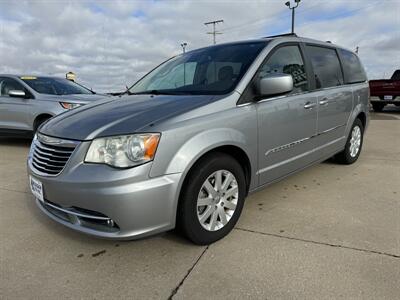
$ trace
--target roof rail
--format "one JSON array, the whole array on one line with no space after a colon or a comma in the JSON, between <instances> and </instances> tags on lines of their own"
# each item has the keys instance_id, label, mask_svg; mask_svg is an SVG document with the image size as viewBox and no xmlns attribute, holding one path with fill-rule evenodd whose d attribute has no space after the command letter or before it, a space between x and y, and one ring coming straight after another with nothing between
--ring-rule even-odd
<instances>
[{"instance_id":1,"label":"roof rail","mask_svg":"<svg viewBox=\"0 0 400 300\"><path fill-rule=\"evenodd\" d=\"M269 36L263 37L266 38L271 38L282 37L289 36L298 37L296 33L284 33L286 34L282 34Z\"/></svg>"}]
</instances>

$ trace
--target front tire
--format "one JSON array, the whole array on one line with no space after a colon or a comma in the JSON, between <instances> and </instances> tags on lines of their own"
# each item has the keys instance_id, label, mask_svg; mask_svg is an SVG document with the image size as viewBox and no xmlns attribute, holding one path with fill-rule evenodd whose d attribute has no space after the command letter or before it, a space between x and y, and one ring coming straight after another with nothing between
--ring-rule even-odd
<instances>
[{"instance_id":1,"label":"front tire","mask_svg":"<svg viewBox=\"0 0 400 300\"><path fill-rule=\"evenodd\" d=\"M183 231L184 235L195 244L204 245L212 243L224 237L232 230L240 216L244 203L246 192L246 182L243 169L239 163L231 156L221 153L212 153L203 158L193 167L185 181L185 186L182 192L178 209L177 223L179 228Z\"/></svg>"},{"instance_id":2,"label":"front tire","mask_svg":"<svg viewBox=\"0 0 400 300\"><path fill-rule=\"evenodd\" d=\"M355 162L358 158L361 152L363 141L364 127L360 119L356 119L353 124L344 150L335 156L337 162L343 164L351 164Z\"/></svg>"}]
</instances>

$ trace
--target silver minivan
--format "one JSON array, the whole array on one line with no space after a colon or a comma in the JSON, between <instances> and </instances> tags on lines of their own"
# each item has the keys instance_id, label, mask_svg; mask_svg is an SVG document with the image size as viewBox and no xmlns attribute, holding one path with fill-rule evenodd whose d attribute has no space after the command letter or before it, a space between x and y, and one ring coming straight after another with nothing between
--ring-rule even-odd
<instances>
[{"instance_id":1,"label":"silver minivan","mask_svg":"<svg viewBox=\"0 0 400 300\"><path fill-rule=\"evenodd\" d=\"M41 210L54 220L78 231L106 238L132 239L169 230L178 227L184 235L197 244L209 244L227 235L237 222L247 195L300 170L332 157L339 163L348 164L354 163L360 155L364 133L368 123L368 84L364 70L358 58L353 52L329 43L288 35L216 45L192 51L172 58L154 69L135 84L123 95L115 100L102 100L55 117L40 127L31 147L28 159L28 167L31 189Z\"/></svg>"}]
</instances>

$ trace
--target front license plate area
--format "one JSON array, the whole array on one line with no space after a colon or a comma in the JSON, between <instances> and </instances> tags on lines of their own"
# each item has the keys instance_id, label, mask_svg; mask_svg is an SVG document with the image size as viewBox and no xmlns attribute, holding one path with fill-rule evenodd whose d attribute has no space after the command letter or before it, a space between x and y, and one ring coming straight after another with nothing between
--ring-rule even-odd
<instances>
[{"instance_id":1,"label":"front license plate area","mask_svg":"<svg viewBox=\"0 0 400 300\"><path fill-rule=\"evenodd\" d=\"M31 176L30 177L30 186L32 194L38 199L43 202L44 202L43 191L43 187L42 183L38 180Z\"/></svg>"},{"instance_id":2,"label":"front license plate area","mask_svg":"<svg viewBox=\"0 0 400 300\"><path fill-rule=\"evenodd\" d=\"M393 100L393 96L389 95L385 95L384 98L384 100Z\"/></svg>"}]
</instances>

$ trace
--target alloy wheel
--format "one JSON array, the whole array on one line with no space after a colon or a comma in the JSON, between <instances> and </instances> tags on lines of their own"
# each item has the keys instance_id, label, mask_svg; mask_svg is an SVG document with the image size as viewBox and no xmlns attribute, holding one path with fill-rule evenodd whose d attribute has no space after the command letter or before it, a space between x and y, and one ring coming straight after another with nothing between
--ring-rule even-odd
<instances>
[{"instance_id":1,"label":"alloy wheel","mask_svg":"<svg viewBox=\"0 0 400 300\"><path fill-rule=\"evenodd\" d=\"M234 175L230 172L226 170L218 170L210 175L204 182L200 189L197 200L197 214L199 222L203 228L209 231L216 231L224 227L232 217L237 207L239 196L239 190L237 181Z\"/></svg>"},{"instance_id":2,"label":"alloy wheel","mask_svg":"<svg viewBox=\"0 0 400 300\"><path fill-rule=\"evenodd\" d=\"M350 150L350 156L354 158L355 157L356 157L360 149L361 141L361 130L359 126L355 126L353 129L351 134L350 145L349 152Z\"/></svg>"}]
</instances>

